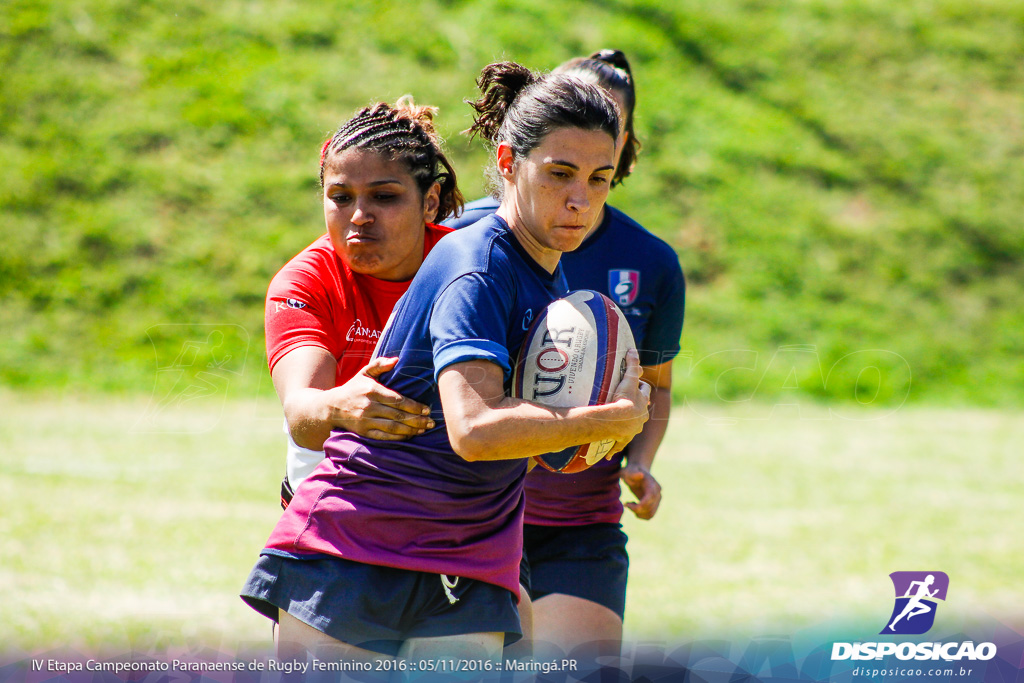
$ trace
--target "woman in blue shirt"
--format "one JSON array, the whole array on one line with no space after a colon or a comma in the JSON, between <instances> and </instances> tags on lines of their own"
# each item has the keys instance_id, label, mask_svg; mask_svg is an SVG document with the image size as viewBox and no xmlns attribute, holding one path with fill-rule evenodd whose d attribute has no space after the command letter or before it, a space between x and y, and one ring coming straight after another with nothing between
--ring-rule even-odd
<instances>
[{"instance_id":1,"label":"woman in blue shirt","mask_svg":"<svg viewBox=\"0 0 1024 683\"><path fill-rule=\"evenodd\" d=\"M280 622L279 655L377 659L393 655L414 659L442 656L500 657L502 644L520 635L516 603L524 505L523 485L528 457L606 438L624 444L640 431L647 418L647 393L641 388L637 353L630 353L626 375L607 405L567 409L550 408L507 397L512 367L531 319L568 290L558 262L562 252L577 248L603 206L612 179L619 124L616 105L602 89L563 75L539 75L511 62L484 68L474 130L494 145L496 169L506 197L494 216L472 228L444 237L425 259L383 333L375 355L399 358L393 370L379 377L381 384L430 408L436 427L405 442L384 442L336 430L325 444L326 458L302 484L272 534L241 595L256 610Z\"/></svg>"}]
</instances>

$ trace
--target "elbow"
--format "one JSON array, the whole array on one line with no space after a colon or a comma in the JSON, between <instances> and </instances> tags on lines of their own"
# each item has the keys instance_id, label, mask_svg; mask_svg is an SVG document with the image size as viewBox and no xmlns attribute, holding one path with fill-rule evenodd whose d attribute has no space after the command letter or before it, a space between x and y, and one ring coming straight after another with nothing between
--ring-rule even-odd
<instances>
[{"instance_id":1,"label":"elbow","mask_svg":"<svg viewBox=\"0 0 1024 683\"><path fill-rule=\"evenodd\" d=\"M288 431L292 438L298 443L302 441L305 434L309 430L310 422L308 415L304 412L303 408L294 401L288 401L283 404L283 411Z\"/></svg>"},{"instance_id":2,"label":"elbow","mask_svg":"<svg viewBox=\"0 0 1024 683\"><path fill-rule=\"evenodd\" d=\"M307 407L296 401L284 401L283 406L284 416L289 435L293 442L300 447L312 450L323 450L324 443L330 434L331 426L327 421L310 414Z\"/></svg>"},{"instance_id":3,"label":"elbow","mask_svg":"<svg viewBox=\"0 0 1024 683\"><path fill-rule=\"evenodd\" d=\"M285 401L282 406L286 425L289 433L293 438L302 432L303 422L302 415L295 405L293 401Z\"/></svg>"},{"instance_id":4,"label":"elbow","mask_svg":"<svg viewBox=\"0 0 1024 683\"><path fill-rule=\"evenodd\" d=\"M475 462L487 459L488 445L478 429L471 425L468 420L449 421L446 425L450 443L454 452L468 462Z\"/></svg>"},{"instance_id":5,"label":"elbow","mask_svg":"<svg viewBox=\"0 0 1024 683\"><path fill-rule=\"evenodd\" d=\"M285 400L282 404L284 417L289 430L293 430L298 427L301 421L301 414L294 400Z\"/></svg>"}]
</instances>

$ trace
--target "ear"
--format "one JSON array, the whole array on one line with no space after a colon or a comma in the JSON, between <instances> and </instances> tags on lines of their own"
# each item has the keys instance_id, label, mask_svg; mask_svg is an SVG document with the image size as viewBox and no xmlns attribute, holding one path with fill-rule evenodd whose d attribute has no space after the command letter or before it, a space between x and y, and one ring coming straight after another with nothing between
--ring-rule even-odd
<instances>
[{"instance_id":1,"label":"ear","mask_svg":"<svg viewBox=\"0 0 1024 683\"><path fill-rule=\"evenodd\" d=\"M506 142L500 142L496 149L496 162L499 174L506 180L511 182L514 171L514 154L510 145Z\"/></svg>"},{"instance_id":2,"label":"ear","mask_svg":"<svg viewBox=\"0 0 1024 683\"><path fill-rule=\"evenodd\" d=\"M431 186L424 194L424 201L423 205L425 222L432 222L436 219L440 204L440 183L435 182Z\"/></svg>"}]
</instances>

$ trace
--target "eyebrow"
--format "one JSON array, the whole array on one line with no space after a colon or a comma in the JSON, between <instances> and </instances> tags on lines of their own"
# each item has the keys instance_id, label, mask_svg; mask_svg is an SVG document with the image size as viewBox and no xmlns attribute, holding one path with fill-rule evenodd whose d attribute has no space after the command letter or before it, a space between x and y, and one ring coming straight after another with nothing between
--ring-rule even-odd
<instances>
[{"instance_id":1,"label":"eyebrow","mask_svg":"<svg viewBox=\"0 0 1024 683\"><path fill-rule=\"evenodd\" d=\"M401 181L397 179L385 179L368 183L368 187L375 187L394 184L398 185L402 185ZM348 184L341 182L333 182L328 185L334 187L349 187Z\"/></svg>"},{"instance_id":2,"label":"eyebrow","mask_svg":"<svg viewBox=\"0 0 1024 683\"><path fill-rule=\"evenodd\" d=\"M548 164L563 166L570 168L576 171L581 170L577 165L571 162L563 160L554 159L547 162ZM608 165L603 167L598 168L593 172L599 172L609 170L614 170L614 165Z\"/></svg>"}]
</instances>

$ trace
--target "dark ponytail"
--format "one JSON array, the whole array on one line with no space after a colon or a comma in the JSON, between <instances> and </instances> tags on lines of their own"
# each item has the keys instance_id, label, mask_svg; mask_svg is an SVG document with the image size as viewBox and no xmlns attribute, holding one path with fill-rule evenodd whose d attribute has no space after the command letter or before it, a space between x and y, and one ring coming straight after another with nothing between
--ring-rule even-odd
<instances>
[{"instance_id":1,"label":"dark ponytail","mask_svg":"<svg viewBox=\"0 0 1024 683\"><path fill-rule=\"evenodd\" d=\"M525 88L538 80L538 76L525 67L514 62L501 62L486 65L476 83L483 95L477 100L468 103L477 113L473 124L469 130L473 135L478 134L486 140L494 142L503 121L518 94Z\"/></svg>"},{"instance_id":2,"label":"dark ponytail","mask_svg":"<svg viewBox=\"0 0 1024 683\"><path fill-rule=\"evenodd\" d=\"M633 171L641 144L634 131L634 113L636 102L635 84L630 65L624 53L618 50L604 49L595 52L586 58L574 58L558 66L553 73L572 75L620 94L626 104L626 111L621 112L626 121L624 129L628 136L612 183L613 187L621 182Z\"/></svg>"},{"instance_id":3,"label":"dark ponytail","mask_svg":"<svg viewBox=\"0 0 1024 683\"><path fill-rule=\"evenodd\" d=\"M618 138L619 126L618 108L613 99L602 89L572 76L561 74L538 74L514 62L500 62L489 65L483 69L477 83L482 94L480 98L469 103L476 113L473 124L466 132L472 136L478 134L493 145L504 142L510 145L515 159L525 158L553 129L565 127L604 131L614 140Z\"/></svg>"}]
</instances>

